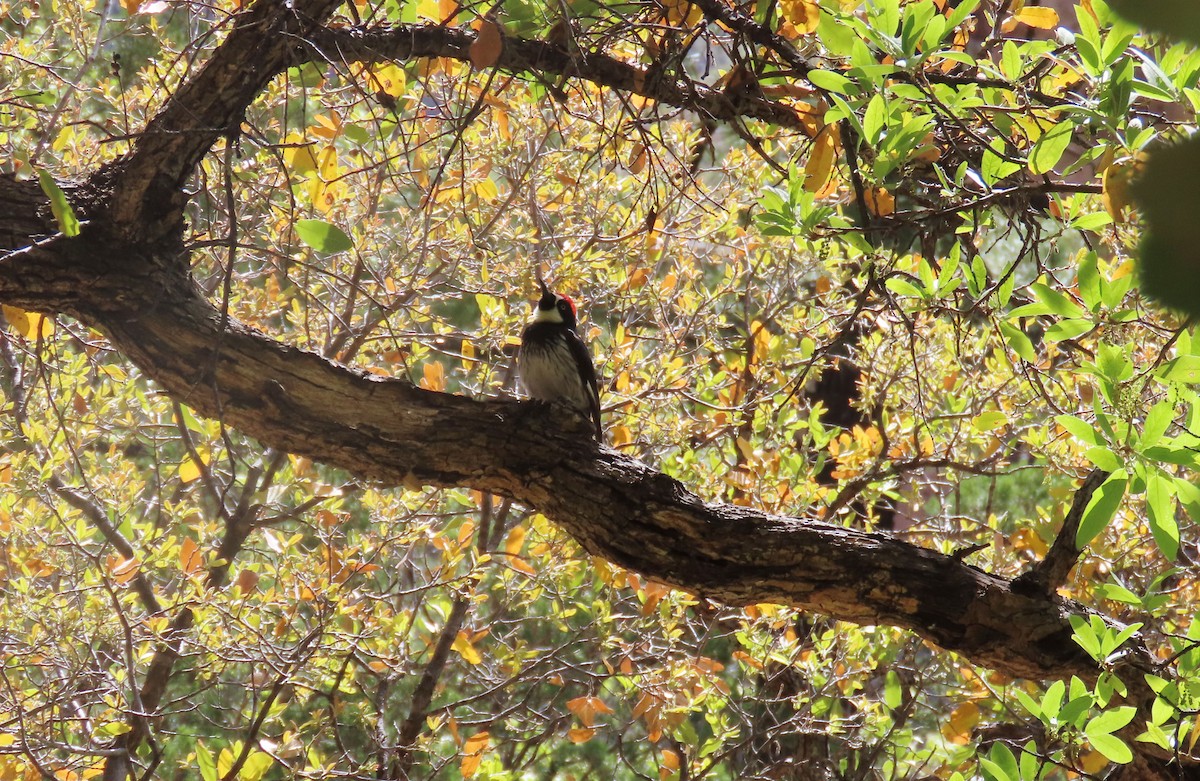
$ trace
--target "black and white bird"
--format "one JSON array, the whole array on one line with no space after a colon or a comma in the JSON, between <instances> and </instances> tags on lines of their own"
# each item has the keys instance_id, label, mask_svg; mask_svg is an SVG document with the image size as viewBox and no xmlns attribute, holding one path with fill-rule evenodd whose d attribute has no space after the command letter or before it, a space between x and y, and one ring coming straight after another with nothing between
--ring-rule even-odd
<instances>
[{"instance_id":1,"label":"black and white bird","mask_svg":"<svg viewBox=\"0 0 1200 781\"><path fill-rule=\"evenodd\" d=\"M533 320L523 331L518 356L518 370L522 384L531 398L565 405L575 410L593 424L596 440L603 440L596 373L589 350L577 331L577 309L570 297L552 292L539 275L537 279L541 294Z\"/></svg>"}]
</instances>

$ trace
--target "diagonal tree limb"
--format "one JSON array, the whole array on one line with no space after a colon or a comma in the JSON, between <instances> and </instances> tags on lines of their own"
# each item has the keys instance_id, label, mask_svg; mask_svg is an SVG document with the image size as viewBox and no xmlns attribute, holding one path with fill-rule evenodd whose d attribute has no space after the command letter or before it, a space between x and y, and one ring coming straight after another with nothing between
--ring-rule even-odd
<instances>
[{"instance_id":1,"label":"diagonal tree limb","mask_svg":"<svg viewBox=\"0 0 1200 781\"><path fill-rule=\"evenodd\" d=\"M1093 494L1107 479L1110 473L1095 467L1082 482L1064 519L1062 527L1044 559L1033 566L1014 580L1013 587L1018 590L1026 589L1034 593L1050 594L1063 585L1082 552L1076 545L1077 534L1085 511Z\"/></svg>"},{"instance_id":2,"label":"diagonal tree limb","mask_svg":"<svg viewBox=\"0 0 1200 781\"><path fill-rule=\"evenodd\" d=\"M529 403L478 400L420 389L406 381L378 378L279 343L234 321L221 329L221 316L184 274L164 274L162 264L130 247L90 243L83 236L80 256L100 260L82 268L61 257L55 273L75 280L73 296L55 308L76 312L85 322L107 333L113 344L172 395L204 415L216 417L267 445L304 455L387 485L465 486L510 498L541 510L573 535L588 551L691 592L731 605L772 602L824 613L843 620L907 628L986 667L1027 678L1096 675L1096 666L1071 639L1070 615L1088 611L1053 595L1016 593L1008 580L985 573L946 555L887 536L828 525L806 517L786 518L736 506L707 504L677 481L615 451L580 442L574 419ZM50 304L35 290L22 289L13 265L0 263L0 298L21 305L29 300Z\"/></svg>"},{"instance_id":3,"label":"diagonal tree limb","mask_svg":"<svg viewBox=\"0 0 1200 781\"><path fill-rule=\"evenodd\" d=\"M337 0L259 0L233 18L231 32L195 76L178 89L139 135L132 151L102 172L101 185L113 187L106 209L113 227L125 237L153 241L172 238L181 226L182 213L187 197L182 186L219 137L236 133L244 111L273 78L296 61L296 42L311 34L341 2Z\"/></svg>"},{"instance_id":4,"label":"diagonal tree limb","mask_svg":"<svg viewBox=\"0 0 1200 781\"><path fill-rule=\"evenodd\" d=\"M604 87L631 93L669 105L697 112L706 117L726 122L742 119L754 119L791 129L805 131L801 115L790 105L762 97L743 95L733 97L705 83L681 77L666 77L602 52L570 51L564 46L547 41L503 35L501 52L494 68L511 73L529 72L577 78ZM320 28L307 39L311 55L327 61L368 63L442 57L470 63L470 48L476 39L476 32L464 27L450 27L434 24L406 24L367 28Z\"/></svg>"}]
</instances>

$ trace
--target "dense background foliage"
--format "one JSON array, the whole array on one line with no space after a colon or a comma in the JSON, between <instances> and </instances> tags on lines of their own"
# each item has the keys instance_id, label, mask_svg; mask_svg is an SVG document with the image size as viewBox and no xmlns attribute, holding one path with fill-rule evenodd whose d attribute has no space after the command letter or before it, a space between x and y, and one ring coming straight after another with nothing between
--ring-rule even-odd
<instances>
[{"instance_id":1,"label":"dense background foliage","mask_svg":"<svg viewBox=\"0 0 1200 781\"><path fill-rule=\"evenodd\" d=\"M1129 187L1147 150L1193 131L1200 53L1122 21L1100 0L1041 7L995 1L785 0L728 6L714 0L477 4L416 0L348 5L339 23L467 26L479 32L468 57L299 65L273 84L196 173L187 239L196 278L229 316L306 350L434 390L488 397L516 392L511 359L540 267L579 301L601 375L609 444L672 474L707 498L894 533L1011 578L1047 553L1082 477L1094 468L1110 473L1084 512L1078 540L1089 547L1062 593L1139 630L1164 667L1152 720L1140 735L1114 735L1133 718L1118 679L1022 681L981 669L897 629L857 626L764 604L740 609L708 603L587 556L536 512L467 490L384 489L251 441L156 391L95 330L5 306L0 517L0 779L99 777L109 741L125 732L165 642L187 633L141 756L145 778L378 778L1072 778L1129 762L1136 741L1187 754L1200 737L1195 519L1200 342L1187 320L1150 305L1139 292L1136 250L1141 234ZM142 127L224 38L236 2L0 3L0 158L7 172L69 180L125 153ZM632 93L600 87L585 65L562 77L497 71L501 35L553 41L649 68ZM649 97L664 85L707 84L737 121ZM1101 623L1078 625L1079 643L1101 662L1125 639ZM228 547L229 528L252 526L244 546Z\"/></svg>"}]
</instances>

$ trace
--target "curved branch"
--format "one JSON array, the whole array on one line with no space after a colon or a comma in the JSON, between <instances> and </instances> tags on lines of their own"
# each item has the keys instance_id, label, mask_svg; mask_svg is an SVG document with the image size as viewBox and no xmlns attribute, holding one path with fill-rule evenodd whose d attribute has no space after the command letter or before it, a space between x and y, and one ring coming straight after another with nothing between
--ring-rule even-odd
<instances>
[{"instance_id":1,"label":"curved branch","mask_svg":"<svg viewBox=\"0 0 1200 781\"><path fill-rule=\"evenodd\" d=\"M131 247L87 239L76 255L96 260L93 265L72 267L69 258L56 266L56 276L71 279L72 298L56 308L73 312L108 334L114 345L175 398L276 448L303 455L389 485L467 487L508 497L542 511L596 555L698 595L735 606L768 601L823 613L846 621L904 627L983 666L1026 678L1096 675L1096 665L1072 642L1069 616L1086 610L1054 595L1017 593L1008 580L985 573L954 558L886 535L841 528L809 518L778 517L745 507L705 503L678 481L635 460L590 442L575 419L532 403L474 399L419 389L407 381L377 377L280 343L235 322L222 327L222 317L184 274L155 273L166 264ZM22 300L12 259L0 265L0 299Z\"/></svg>"},{"instance_id":2,"label":"curved branch","mask_svg":"<svg viewBox=\"0 0 1200 781\"><path fill-rule=\"evenodd\" d=\"M708 118L730 122L743 119L755 119L791 129L806 130L801 115L790 105L758 96L742 94L732 95L695 80L658 74L601 52L579 52L573 55L565 46L541 40L502 35L502 50L494 67L510 73L534 72L547 76L563 76L579 78L600 86L623 91L679 108L694 111ZM449 27L430 23L363 28L320 28L309 37L309 47L319 57L327 61L367 63L441 57L469 63L471 46L477 34L466 27Z\"/></svg>"},{"instance_id":3,"label":"curved branch","mask_svg":"<svg viewBox=\"0 0 1200 781\"><path fill-rule=\"evenodd\" d=\"M342 0L260 0L233 18L231 32L196 75L177 90L139 136L132 152L101 173L117 175L107 213L116 228L129 238L139 237L151 241L170 237L179 228L186 199L183 184L220 135L236 133L244 111L274 77L296 61L296 41L312 33Z\"/></svg>"}]
</instances>

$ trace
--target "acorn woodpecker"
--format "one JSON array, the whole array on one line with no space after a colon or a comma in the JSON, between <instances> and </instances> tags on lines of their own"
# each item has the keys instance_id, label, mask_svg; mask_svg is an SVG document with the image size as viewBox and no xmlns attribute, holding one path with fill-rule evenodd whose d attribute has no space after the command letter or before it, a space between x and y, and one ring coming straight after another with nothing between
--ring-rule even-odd
<instances>
[{"instance_id":1,"label":"acorn woodpecker","mask_svg":"<svg viewBox=\"0 0 1200 781\"><path fill-rule=\"evenodd\" d=\"M602 440L599 398L595 369L588 349L576 330L577 314L574 302L569 297L551 292L539 275L537 279L541 294L533 320L523 331L518 356L518 368L522 384L531 398L565 404L590 420L594 427L596 440Z\"/></svg>"}]
</instances>

